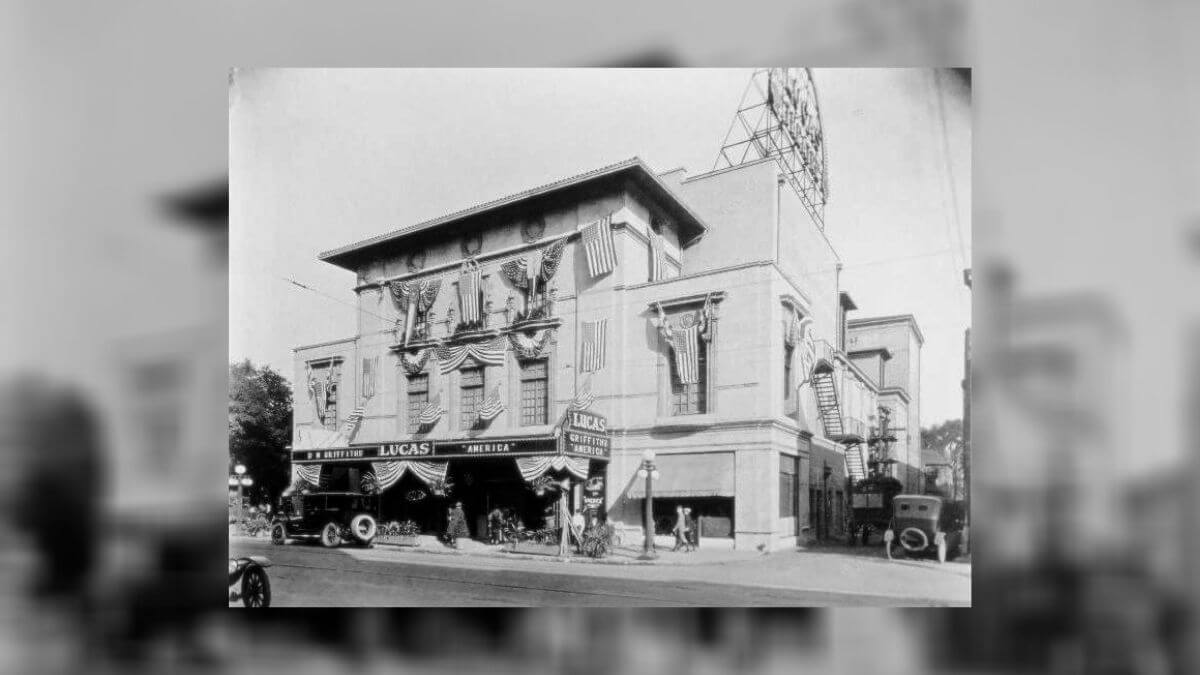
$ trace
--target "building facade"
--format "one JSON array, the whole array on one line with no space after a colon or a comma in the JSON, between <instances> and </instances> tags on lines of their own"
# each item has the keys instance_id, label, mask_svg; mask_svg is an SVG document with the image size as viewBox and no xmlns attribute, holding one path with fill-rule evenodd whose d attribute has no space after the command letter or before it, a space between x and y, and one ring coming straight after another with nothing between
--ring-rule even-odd
<instances>
[{"instance_id":1,"label":"building facade","mask_svg":"<svg viewBox=\"0 0 1200 675\"><path fill-rule=\"evenodd\" d=\"M840 262L832 246L770 159L689 177L681 170L657 174L636 158L324 253L320 259L355 273L359 323L355 337L295 349L294 478L334 489L381 488L383 515L411 517L428 529L439 527L448 503L462 500L474 536L484 536L485 514L495 508L514 511L527 525L551 514L557 488L567 491L569 505L633 530L642 527L645 486L637 474L649 450L660 477L652 484L656 530L668 532L675 505L691 506L705 541L745 549L782 547L846 533L850 480L864 476L874 416L887 396L903 399L908 428L917 433L917 367L895 376L885 367L874 378L847 353L849 335L866 352L875 333L845 321L850 297L837 287ZM902 353L907 360L919 352L919 342Z\"/></svg>"}]
</instances>

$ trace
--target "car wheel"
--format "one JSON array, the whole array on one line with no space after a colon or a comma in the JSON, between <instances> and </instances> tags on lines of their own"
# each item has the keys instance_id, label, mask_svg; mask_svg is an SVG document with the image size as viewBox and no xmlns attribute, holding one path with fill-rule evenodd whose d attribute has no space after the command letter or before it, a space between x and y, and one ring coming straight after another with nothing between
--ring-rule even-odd
<instances>
[{"instance_id":1,"label":"car wheel","mask_svg":"<svg viewBox=\"0 0 1200 675\"><path fill-rule=\"evenodd\" d=\"M350 529L353 536L363 545L369 544L375 536L377 531L377 524L374 518L368 514L359 514L354 516L350 523Z\"/></svg>"},{"instance_id":2,"label":"car wheel","mask_svg":"<svg viewBox=\"0 0 1200 675\"><path fill-rule=\"evenodd\" d=\"M271 536L272 543L276 545L282 545L286 542L287 535L285 526L281 523L277 523L272 527Z\"/></svg>"},{"instance_id":3,"label":"car wheel","mask_svg":"<svg viewBox=\"0 0 1200 675\"><path fill-rule=\"evenodd\" d=\"M326 548L336 548L341 542L341 529L337 523L330 521L321 529L320 540L321 544Z\"/></svg>"},{"instance_id":4,"label":"car wheel","mask_svg":"<svg viewBox=\"0 0 1200 675\"><path fill-rule=\"evenodd\" d=\"M257 566L251 566L246 570L242 580L242 597L243 605L248 608L257 607L269 607L271 599L270 581L264 569Z\"/></svg>"}]
</instances>

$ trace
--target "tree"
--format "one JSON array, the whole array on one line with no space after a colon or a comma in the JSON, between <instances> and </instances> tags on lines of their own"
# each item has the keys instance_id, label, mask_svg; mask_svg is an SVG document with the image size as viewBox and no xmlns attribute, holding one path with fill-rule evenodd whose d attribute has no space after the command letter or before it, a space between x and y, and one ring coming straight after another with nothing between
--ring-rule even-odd
<instances>
[{"instance_id":1,"label":"tree","mask_svg":"<svg viewBox=\"0 0 1200 675\"><path fill-rule=\"evenodd\" d=\"M921 429L921 443L923 448L934 450L946 458L950 469L951 493L951 499L956 500L966 497L965 471L965 446L963 436L963 425L961 419L952 419L938 425Z\"/></svg>"},{"instance_id":2,"label":"tree","mask_svg":"<svg viewBox=\"0 0 1200 675\"><path fill-rule=\"evenodd\" d=\"M290 465L287 447L291 444L293 409L291 385L282 375L267 366L257 367L248 360L230 364L229 395L229 427L230 471L238 463L245 465L255 484L247 490L252 501L274 503L290 481Z\"/></svg>"}]
</instances>

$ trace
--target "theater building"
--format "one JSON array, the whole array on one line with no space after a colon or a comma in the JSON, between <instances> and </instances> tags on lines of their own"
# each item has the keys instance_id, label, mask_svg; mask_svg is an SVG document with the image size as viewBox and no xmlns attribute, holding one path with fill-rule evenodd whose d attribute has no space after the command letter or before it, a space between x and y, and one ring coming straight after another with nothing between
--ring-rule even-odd
<instances>
[{"instance_id":1,"label":"theater building","mask_svg":"<svg viewBox=\"0 0 1200 675\"><path fill-rule=\"evenodd\" d=\"M635 158L323 253L319 259L351 272L360 312L353 337L295 349L294 477L330 489L357 489L367 480L381 489L383 517L412 517L429 530L442 526L448 503L463 501L473 536L483 536L485 514L495 506L515 510L530 527L552 512L555 485L566 486L571 509L586 509L640 533L645 482L636 476L646 450L652 450L659 477L652 486L658 531L667 532L675 504L692 506L707 545L777 548L844 533L850 482L864 475L880 400L902 400L915 411L917 390L898 393L886 370L920 352L918 339L903 354L889 342L874 345L866 323L852 324L853 350L847 344L851 296L839 286L841 259L771 159L689 177L682 169L659 174Z\"/></svg>"}]
</instances>

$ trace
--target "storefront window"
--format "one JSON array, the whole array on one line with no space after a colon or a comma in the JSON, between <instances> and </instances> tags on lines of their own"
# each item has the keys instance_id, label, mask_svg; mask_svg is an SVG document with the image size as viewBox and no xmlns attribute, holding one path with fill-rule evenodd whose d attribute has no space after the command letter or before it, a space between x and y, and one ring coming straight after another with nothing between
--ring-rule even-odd
<instances>
[{"instance_id":1,"label":"storefront window","mask_svg":"<svg viewBox=\"0 0 1200 675\"><path fill-rule=\"evenodd\" d=\"M699 340L697 346L698 382L691 384L682 384L676 369L675 360L671 358L672 414L677 415L700 414L707 412L707 386L708 382L707 359L708 343L703 340Z\"/></svg>"},{"instance_id":2,"label":"storefront window","mask_svg":"<svg viewBox=\"0 0 1200 675\"><path fill-rule=\"evenodd\" d=\"M460 373L461 399L460 414L460 429L470 429L476 422L478 418L478 409L483 400L484 392L484 374L482 366L472 368L461 368Z\"/></svg>"},{"instance_id":3,"label":"storefront window","mask_svg":"<svg viewBox=\"0 0 1200 675\"><path fill-rule=\"evenodd\" d=\"M413 431L420 426L419 417L420 413L429 402L429 376L425 374L419 374L408 377L407 400L407 410L408 428Z\"/></svg>"},{"instance_id":4,"label":"storefront window","mask_svg":"<svg viewBox=\"0 0 1200 675\"><path fill-rule=\"evenodd\" d=\"M548 393L548 369L546 360L521 362L521 425L542 425L547 423Z\"/></svg>"},{"instance_id":5,"label":"storefront window","mask_svg":"<svg viewBox=\"0 0 1200 675\"><path fill-rule=\"evenodd\" d=\"M798 476L798 468L799 458L787 455L780 455L780 475L779 492L780 496L779 515L784 518L797 516L798 508L798 491L799 487Z\"/></svg>"}]
</instances>

